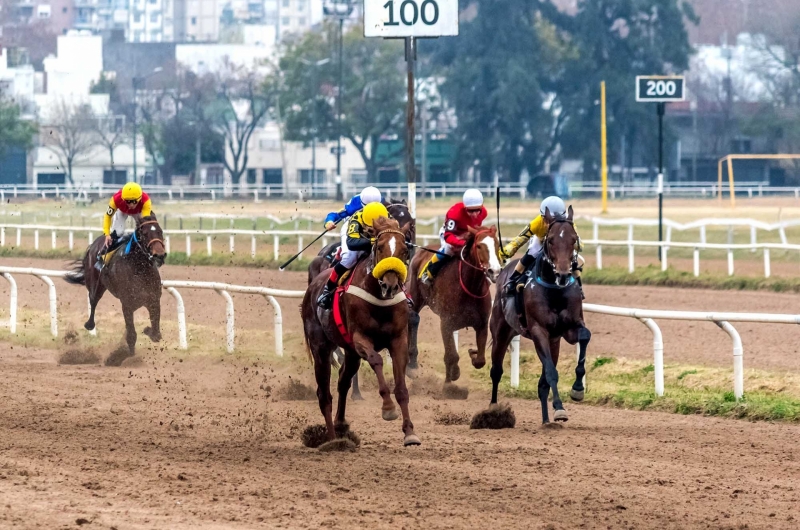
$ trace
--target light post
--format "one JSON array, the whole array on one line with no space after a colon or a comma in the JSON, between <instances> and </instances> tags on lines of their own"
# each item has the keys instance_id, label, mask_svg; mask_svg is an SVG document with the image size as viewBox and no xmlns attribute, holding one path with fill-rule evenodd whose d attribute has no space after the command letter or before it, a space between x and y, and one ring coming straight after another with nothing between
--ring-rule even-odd
<instances>
[{"instance_id":1,"label":"light post","mask_svg":"<svg viewBox=\"0 0 800 530\"><path fill-rule=\"evenodd\" d=\"M138 128L138 119L137 121L138 108L137 101L138 89L143 87L147 79L163 70L163 68L159 66L147 75L139 77L136 76L132 77L133 99L133 136L132 140L133 158L133 182L137 182L137 155L136 144Z\"/></svg>"},{"instance_id":2,"label":"light post","mask_svg":"<svg viewBox=\"0 0 800 530\"><path fill-rule=\"evenodd\" d=\"M305 65L313 67L314 71L312 81L314 92L312 115L312 172L311 179L312 187L316 182L317 178L316 167L316 142L318 130L317 127L317 99L319 88L317 69L322 66L330 62L330 58L326 58L315 62L309 61L301 57L299 61ZM337 167L337 177L339 172Z\"/></svg>"},{"instance_id":3,"label":"light post","mask_svg":"<svg viewBox=\"0 0 800 530\"><path fill-rule=\"evenodd\" d=\"M323 9L325 15L338 19L339 23L338 43L339 55L339 64L337 98L337 152L336 187L336 201L343 201L341 169L341 156L342 152L341 139L341 116L342 112L341 105L341 98L343 79L343 26L344 20L352 14L354 7L352 0L328 0L324 2Z\"/></svg>"}]
</instances>

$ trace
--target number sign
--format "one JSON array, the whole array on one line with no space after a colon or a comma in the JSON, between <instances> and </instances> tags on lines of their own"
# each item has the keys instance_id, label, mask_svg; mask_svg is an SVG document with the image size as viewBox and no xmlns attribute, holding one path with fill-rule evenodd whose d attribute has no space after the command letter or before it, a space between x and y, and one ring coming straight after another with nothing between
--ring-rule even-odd
<instances>
[{"instance_id":1,"label":"number sign","mask_svg":"<svg viewBox=\"0 0 800 530\"><path fill-rule=\"evenodd\" d=\"M364 37L433 37L458 35L458 0L364 0Z\"/></svg>"},{"instance_id":2,"label":"number sign","mask_svg":"<svg viewBox=\"0 0 800 530\"><path fill-rule=\"evenodd\" d=\"M683 101L685 98L685 85L683 76L636 76L636 100L642 102L668 102Z\"/></svg>"}]
</instances>

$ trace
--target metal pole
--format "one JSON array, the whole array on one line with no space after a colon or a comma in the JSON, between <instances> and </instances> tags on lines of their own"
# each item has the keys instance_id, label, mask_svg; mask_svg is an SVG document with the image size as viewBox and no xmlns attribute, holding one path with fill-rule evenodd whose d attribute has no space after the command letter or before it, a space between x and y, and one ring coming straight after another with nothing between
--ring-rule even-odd
<instances>
[{"instance_id":1,"label":"metal pole","mask_svg":"<svg viewBox=\"0 0 800 530\"><path fill-rule=\"evenodd\" d=\"M421 168L421 182L423 190L423 197L424 197L428 175L427 170L427 149L428 141L427 137L428 133L427 128L428 115L427 108L423 105L420 110L422 141Z\"/></svg>"},{"instance_id":2,"label":"metal pole","mask_svg":"<svg viewBox=\"0 0 800 530\"><path fill-rule=\"evenodd\" d=\"M408 185L408 203L410 215L414 218L416 217L416 185L414 145L415 139L414 123L415 109L414 84L414 64L416 57L416 45L414 36L405 38L405 57L407 65L407 102L406 125L406 173Z\"/></svg>"},{"instance_id":3,"label":"metal pole","mask_svg":"<svg viewBox=\"0 0 800 530\"><path fill-rule=\"evenodd\" d=\"M607 160L607 142L606 113L606 90L605 81L601 81L601 175L602 197L601 201L602 205L602 213L608 213L607 200L608 191L607 188L607 179L608 175Z\"/></svg>"},{"instance_id":4,"label":"metal pole","mask_svg":"<svg viewBox=\"0 0 800 530\"><path fill-rule=\"evenodd\" d=\"M665 103L661 102L657 103L658 125L658 138L659 150L658 161L659 167L657 179L658 206L659 228L659 242L663 242L663 155L663 118L665 111ZM659 246L658 256L660 261L662 260L662 247Z\"/></svg>"},{"instance_id":5,"label":"metal pole","mask_svg":"<svg viewBox=\"0 0 800 530\"><path fill-rule=\"evenodd\" d=\"M342 149L341 142L342 89L343 81L343 26L344 18L340 16L339 21L339 72L337 96L337 153L336 186L336 201L343 201L341 169L341 153Z\"/></svg>"},{"instance_id":6,"label":"metal pole","mask_svg":"<svg viewBox=\"0 0 800 530\"><path fill-rule=\"evenodd\" d=\"M137 79L135 76L132 80L133 90L133 135L132 139L133 159L133 175L132 181L137 182L137 151L136 147L137 131L137 115L138 111L137 102Z\"/></svg>"}]
</instances>

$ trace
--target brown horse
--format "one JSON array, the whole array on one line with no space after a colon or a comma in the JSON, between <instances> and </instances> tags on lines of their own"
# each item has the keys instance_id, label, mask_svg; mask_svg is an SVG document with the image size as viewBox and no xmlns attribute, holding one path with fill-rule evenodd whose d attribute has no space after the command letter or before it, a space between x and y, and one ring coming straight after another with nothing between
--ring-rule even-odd
<instances>
[{"instance_id":1,"label":"brown horse","mask_svg":"<svg viewBox=\"0 0 800 530\"><path fill-rule=\"evenodd\" d=\"M166 256L162 230L154 214L142 218L127 243L120 246L100 272L95 267L98 253L104 248L104 236L100 236L89 246L83 259L76 262L72 274L64 277L67 282L86 286L89 294L90 308L90 316L84 326L87 330L95 329L95 312L97 304L107 290L121 302L126 328L126 340L128 348L128 355L121 353L114 354L106 360L106 365L118 365L127 357L134 355L137 335L134 327L133 314L137 309L144 307L148 309L151 325L142 331L154 342L160 341L160 300L162 292L161 280L158 268L164 263Z\"/></svg>"},{"instance_id":2,"label":"brown horse","mask_svg":"<svg viewBox=\"0 0 800 530\"><path fill-rule=\"evenodd\" d=\"M357 373L362 358L366 359L377 376L380 395L383 401L382 416L385 420L396 420L398 415L383 373L383 359L378 352L387 348L391 357L395 381L394 393L401 410L403 419L404 445L417 445L421 442L414 432L408 409L409 396L405 381L408 358L408 309L402 289L406 274L408 251L406 240L409 228L400 229L397 221L379 217L374 223L373 230L374 244L370 256L353 267L346 292L336 291L333 310L325 311L318 307L316 300L328 278L327 272L318 275L306 291L301 308L306 343L314 363L320 409L326 422L328 440L334 439L335 431L332 416L332 396L330 392L331 354L337 346L345 351L345 359L339 371L336 424L345 424L345 410L352 377ZM335 315L338 308L341 316L341 328L337 325Z\"/></svg>"},{"instance_id":3,"label":"brown horse","mask_svg":"<svg viewBox=\"0 0 800 530\"><path fill-rule=\"evenodd\" d=\"M337 252L341 245L341 241L338 240L333 243L324 246L315 258L310 262L308 270L308 285L324 270L328 270L332 263ZM415 235L415 221L410 214L405 199L401 200L392 200L383 202L390 214L390 216L398 222L401 229L409 225L408 240L413 242ZM354 400L362 400L358 379L358 373L353 376L351 398ZM339 368L344 361L344 353L338 347L335 351L336 367Z\"/></svg>"},{"instance_id":4,"label":"brown horse","mask_svg":"<svg viewBox=\"0 0 800 530\"><path fill-rule=\"evenodd\" d=\"M504 296L502 287L513 269L514 262L504 270L498 282L498 288L492 311L491 329L492 339L492 365L490 373L493 385L491 403L496 405L498 386L503 373L503 360L512 338L518 334L532 340L543 368L538 385L538 394L541 403L543 423L549 423L548 396L552 389L555 421L567 421L568 417L558 393L558 376L557 367L561 337L571 344L580 343L579 360L575 371L576 380L572 387L571 396L575 401L582 401L584 397L583 379L585 372L586 351L591 335L584 323L580 289L572 274L572 267L577 257L575 249L578 237L573 225L573 210L570 205L567 217L553 217L547 209L544 218L549 227L543 243L543 251L521 293L523 314L518 313L513 296Z\"/></svg>"},{"instance_id":5,"label":"brown horse","mask_svg":"<svg viewBox=\"0 0 800 530\"><path fill-rule=\"evenodd\" d=\"M427 304L440 318L440 329L445 348L446 384L458 380L460 376L459 356L453 335L454 331L469 327L474 328L476 335L477 349L469 351L473 366L478 369L485 365L485 351L488 335L488 327L491 310L490 283L495 281L501 269L498 254L500 246L495 225L490 227L470 228L466 243L458 257L444 264L430 287L419 280L418 273L430 258L430 252L420 251L412 259L407 291L413 300L413 311L410 318L409 345L410 367L416 368L418 355L417 338L419 323L419 313ZM430 251L435 251L435 247L425 247Z\"/></svg>"}]
</instances>

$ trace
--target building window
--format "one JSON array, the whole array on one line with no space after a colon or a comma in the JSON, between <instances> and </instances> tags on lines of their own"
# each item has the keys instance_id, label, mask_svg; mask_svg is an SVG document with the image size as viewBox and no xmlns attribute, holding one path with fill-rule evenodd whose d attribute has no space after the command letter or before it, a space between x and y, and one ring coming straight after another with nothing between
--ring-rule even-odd
<instances>
[{"instance_id":1,"label":"building window","mask_svg":"<svg viewBox=\"0 0 800 530\"><path fill-rule=\"evenodd\" d=\"M51 15L51 8L49 4L45 4L37 6L37 15L39 19L49 19Z\"/></svg>"},{"instance_id":2,"label":"building window","mask_svg":"<svg viewBox=\"0 0 800 530\"><path fill-rule=\"evenodd\" d=\"M279 185L283 183L282 172L282 168L269 168L263 170L263 183L266 185L273 185L277 184Z\"/></svg>"},{"instance_id":3,"label":"building window","mask_svg":"<svg viewBox=\"0 0 800 530\"><path fill-rule=\"evenodd\" d=\"M152 12L150 15L150 22L152 23L156 23L158 22L159 14L158 12Z\"/></svg>"},{"instance_id":4,"label":"building window","mask_svg":"<svg viewBox=\"0 0 800 530\"><path fill-rule=\"evenodd\" d=\"M288 17L282 17L281 21L281 25L284 26L288 27L290 24L290 18Z\"/></svg>"},{"instance_id":5,"label":"building window","mask_svg":"<svg viewBox=\"0 0 800 530\"><path fill-rule=\"evenodd\" d=\"M290 7L290 0L282 0L282 7L286 8Z\"/></svg>"},{"instance_id":6,"label":"building window","mask_svg":"<svg viewBox=\"0 0 800 530\"><path fill-rule=\"evenodd\" d=\"M194 26L197 24L197 18L195 17L191 17L191 25Z\"/></svg>"},{"instance_id":7,"label":"building window","mask_svg":"<svg viewBox=\"0 0 800 530\"><path fill-rule=\"evenodd\" d=\"M157 2L157 0L149 0L149 3L152 4L156 4Z\"/></svg>"},{"instance_id":8,"label":"building window","mask_svg":"<svg viewBox=\"0 0 800 530\"><path fill-rule=\"evenodd\" d=\"M134 16L134 23L139 24L141 23L141 13L135 13Z\"/></svg>"},{"instance_id":9,"label":"building window","mask_svg":"<svg viewBox=\"0 0 800 530\"><path fill-rule=\"evenodd\" d=\"M316 179L312 180L312 174L313 174L311 169L299 169L300 177L300 182L303 184L323 184L325 181L325 177L326 171L323 169L316 169Z\"/></svg>"},{"instance_id":10,"label":"building window","mask_svg":"<svg viewBox=\"0 0 800 530\"><path fill-rule=\"evenodd\" d=\"M306 18L304 17L299 17L298 20L298 25L302 27L306 25Z\"/></svg>"},{"instance_id":11,"label":"building window","mask_svg":"<svg viewBox=\"0 0 800 530\"><path fill-rule=\"evenodd\" d=\"M304 12L306 9L306 5L304 0L299 0L297 3L297 11L300 12Z\"/></svg>"},{"instance_id":12,"label":"building window","mask_svg":"<svg viewBox=\"0 0 800 530\"><path fill-rule=\"evenodd\" d=\"M247 172L247 184L251 184L252 185L256 184L256 177L257 173L256 169L248 169Z\"/></svg>"},{"instance_id":13,"label":"building window","mask_svg":"<svg viewBox=\"0 0 800 530\"><path fill-rule=\"evenodd\" d=\"M63 7L62 9L62 13L66 13L68 12L68 8L67 7Z\"/></svg>"}]
</instances>

